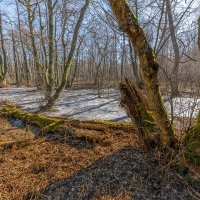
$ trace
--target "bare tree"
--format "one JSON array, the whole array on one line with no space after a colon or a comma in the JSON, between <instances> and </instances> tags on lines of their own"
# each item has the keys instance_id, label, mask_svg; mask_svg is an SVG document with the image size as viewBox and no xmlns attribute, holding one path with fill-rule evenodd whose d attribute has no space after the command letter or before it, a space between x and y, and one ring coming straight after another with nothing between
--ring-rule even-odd
<instances>
[{"instance_id":1,"label":"bare tree","mask_svg":"<svg viewBox=\"0 0 200 200\"><path fill-rule=\"evenodd\" d=\"M199 16L198 23L198 46L200 52L200 18Z\"/></svg>"},{"instance_id":2,"label":"bare tree","mask_svg":"<svg viewBox=\"0 0 200 200\"><path fill-rule=\"evenodd\" d=\"M62 78L61 84L60 85L56 90L56 91L53 96L51 96L48 100L47 104L41 109L46 110L50 108L54 105L56 101L59 97L61 93L66 86L67 85L67 81L69 74L72 62L72 61L76 47L77 40L78 38L79 30L83 21L84 16L87 9L89 5L90 1L91 0L85 0L85 3L80 12L80 15L75 27L73 37L71 44L71 46L68 58L65 66L64 67L64 72Z\"/></svg>"},{"instance_id":3,"label":"bare tree","mask_svg":"<svg viewBox=\"0 0 200 200\"><path fill-rule=\"evenodd\" d=\"M178 87L178 73L179 65L180 55L179 48L177 40L176 32L174 24L173 16L172 15L171 2L170 0L166 0L166 9L168 16L169 22L169 26L170 34L173 46L175 56L174 65L172 73L171 82L172 80L172 96L177 96L179 94Z\"/></svg>"},{"instance_id":4,"label":"bare tree","mask_svg":"<svg viewBox=\"0 0 200 200\"><path fill-rule=\"evenodd\" d=\"M127 34L135 49L138 55L140 60L140 64L143 75L143 79L145 88L149 103L150 109L154 115L158 126L162 132L161 136L162 146L165 147L173 144L174 140L174 131L163 103L159 90L158 80L158 76L159 64L156 62L154 53L148 42L143 30L139 25L138 21L126 0L120 0L116 1L114 0L110 0L110 4L114 14L118 21L121 29Z\"/></svg>"},{"instance_id":5,"label":"bare tree","mask_svg":"<svg viewBox=\"0 0 200 200\"><path fill-rule=\"evenodd\" d=\"M19 0L15 0L17 13L18 28L19 32L19 40L21 45L23 57L23 67L25 70L26 76L25 74L27 86L29 86L31 81L30 78L30 74L28 66L27 56L24 45L22 37L22 33L21 30L22 30L20 17L19 4Z\"/></svg>"},{"instance_id":6,"label":"bare tree","mask_svg":"<svg viewBox=\"0 0 200 200\"><path fill-rule=\"evenodd\" d=\"M8 70L7 58L6 51L4 43L4 36L3 32L2 19L2 15L0 12L0 28L1 44L2 51L3 57L3 61L1 56L0 58L0 62L1 66L0 73L0 84L4 84L5 82Z\"/></svg>"},{"instance_id":7,"label":"bare tree","mask_svg":"<svg viewBox=\"0 0 200 200\"><path fill-rule=\"evenodd\" d=\"M28 23L29 27L30 37L32 48L33 53L34 57L35 67L36 65L37 76L36 80L37 88L40 89L44 89L45 85L44 78L44 76L38 53L38 51L36 45L34 31L34 23L33 25L35 18L35 13L37 6L37 4L32 4L32 0L22 1L24 0L19 0L24 6L26 9L28 17Z\"/></svg>"}]
</instances>

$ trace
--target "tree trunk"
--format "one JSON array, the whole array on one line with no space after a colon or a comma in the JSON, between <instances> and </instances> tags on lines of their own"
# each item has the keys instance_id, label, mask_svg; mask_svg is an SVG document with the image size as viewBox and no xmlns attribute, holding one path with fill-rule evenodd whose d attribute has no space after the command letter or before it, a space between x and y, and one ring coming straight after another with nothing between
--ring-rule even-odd
<instances>
[{"instance_id":1,"label":"tree trunk","mask_svg":"<svg viewBox=\"0 0 200 200\"><path fill-rule=\"evenodd\" d=\"M198 43L199 53L200 51L200 18L199 16L198 23Z\"/></svg>"},{"instance_id":2,"label":"tree trunk","mask_svg":"<svg viewBox=\"0 0 200 200\"><path fill-rule=\"evenodd\" d=\"M47 50L45 44L43 31L44 27L43 29L42 18L41 9L39 3L38 5L38 11L39 17L40 31L41 43L44 55L44 62L43 62L45 66L45 73L46 71L45 75L46 83L48 79L48 59Z\"/></svg>"},{"instance_id":3,"label":"tree trunk","mask_svg":"<svg viewBox=\"0 0 200 200\"><path fill-rule=\"evenodd\" d=\"M162 131L161 136L162 146L165 147L173 145L175 140L174 131L169 119L166 111L164 105L160 92L159 93L158 74L159 64L156 62L154 53L148 42L143 30L140 26L135 15L131 9L127 1L125 0L109 0L112 9L119 23L120 27L128 36L133 45L134 48L138 55L140 60L140 64L143 76L144 85L149 103L149 107L152 112L154 116L159 129Z\"/></svg>"},{"instance_id":4,"label":"tree trunk","mask_svg":"<svg viewBox=\"0 0 200 200\"><path fill-rule=\"evenodd\" d=\"M135 129L138 134L140 140L144 143L146 147L158 147L161 143L160 139L160 135L156 133L158 133L158 129L153 116L149 110L148 102L146 97L136 85L126 78L125 79L125 83L120 83L120 90L122 95L121 104L123 108L125 108L126 111L128 115L131 119Z\"/></svg>"},{"instance_id":5,"label":"tree trunk","mask_svg":"<svg viewBox=\"0 0 200 200\"><path fill-rule=\"evenodd\" d=\"M124 75L124 64L125 50L125 35L124 33L122 37L123 39L123 44L121 46L122 50L121 55L121 67L120 65L121 69L121 81L123 81Z\"/></svg>"},{"instance_id":6,"label":"tree trunk","mask_svg":"<svg viewBox=\"0 0 200 200\"><path fill-rule=\"evenodd\" d=\"M19 86L19 72L17 60L16 49L16 42L14 37L13 28L12 31L12 38L13 48L13 52L14 62L15 68L16 82L17 86Z\"/></svg>"},{"instance_id":7,"label":"tree trunk","mask_svg":"<svg viewBox=\"0 0 200 200\"><path fill-rule=\"evenodd\" d=\"M19 6L19 0L15 0L17 8L17 15L18 23L19 31L20 41L22 49L23 59L23 66L25 70L26 76L26 82L29 87L31 80L29 79L31 79L29 70L28 66L27 57L23 42L22 38L21 27L20 17Z\"/></svg>"},{"instance_id":8,"label":"tree trunk","mask_svg":"<svg viewBox=\"0 0 200 200\"><path fill-rule=\"evenodd\" d=\"M7 61L7 57L5 48L4 43L4 38L2 24L2 16L0 12L0 31L1 41L1 45L3 57L3 61L1 62L3 65L0 76L0 84L5 84L5 82L8 70Z\"/></svg>"},{"instance_id":9,"label":"tree trunk","mask_svg":"<svg viewBox=\"0 0 200 200\"><path fill-rule=\"evenodd\" d=\"M64 88L66 87L67 83L68 77L70 70L73 57L76 47L76 45L80 28L83 21L84 16L87 9L89 5L90 0L86 0L84 5L81 10L79 18L76 24L73 37L69 54L68 59L65 66L64 65L64 70L61 83L59 87L57 89L54 95L48 100L47 104L43 107L42 106L42 110L47 110L51 108L55 103L56 101L59 97Z\"/></svg>"},{"instance_id":10,"label":"tree trunk","mask_svg":"<svg viewBox=\"0 0 200 200\"><path fill-rule=\"evenodd\" d=\"M32 48L34 59L35 64L37 73L36 84L37 82L37 87L39 90L44 89L45 85L44 82L44 78L43 73L42 66L40 62L38 52L36 46L34 32L33 23L35 16L35 7L32 11L32 7L31 2L32 1L28 0L27 3L28 22L29 25L30 37Z\"/></svg>"},{"instance_id":11,"label":"tree trunk","mask_svg":"<svg viewBox=\"0 0 200 200\"><path fill-rule=\"evenodd\" d=\"M76 54L76 58L74 72L72 76L71 82L70 86L71 85L72 87L74 79L76 75L77 70L79 61L79 52L83 39L84 38L81 38L79 44L77 48Z\"/></svg>"},{"instance_id":12,"label":"tree trunk","mask_svg":"<svg viewBox=\"0 0 200 200\"><path fill-rule=\"evenodd\" d=\"M129 45L130 57L133 70L134 76L135 81L137 86L141 89L143 89L143 84L141 79L139 75L138 64L134 61L133 52L132 44L131 43L129 39Z\"/></svg>"},{"instance_id":13,"label":"tree trunk","mask_svg":"<svg viewBox=\"0 0 200 200\"><path fill-rule=\"evenodd\" d=\"M195 163L196 164L200 165L200 110L199 112L196 124L188 130L184 139L184 143L185 147L184 151L187 159Z\"/></svg>"},{"instance_id":14,"label":"tree trunk","mask_svg":"<svg viewBox=\"0 0 200 200\"><path fill-rule=\"evenodd\" d=\"M48 10L48 37L49 47L49 51L48 56L49 54L48 72L47 70L48 73L47 78L48 76L47 85L47 92L46 90L47 100L49 99L47 98L51 98L53 90L54 82L53 80L54 64L55 51L54 44L54 22L53 24L54 9L55 5L53 5L52 0L48 0L47 2Z\"/></svg>"},{"instance_id":15,"label":"tree trunk","mask_svg":"<svg viewBox=\"0 0 200 200\"><path fill-rule=\"evenodd\" d=\"M178 95L179 94L178 85L178 70L179 66L180 54L178 45L176 37L175 28L172 13L170 0L166 0L166 9L169 21L169 28L172 42L175 56L174 65L171 78L172 84L172 97L174 97Z\"/></svg>"}]
</instances>

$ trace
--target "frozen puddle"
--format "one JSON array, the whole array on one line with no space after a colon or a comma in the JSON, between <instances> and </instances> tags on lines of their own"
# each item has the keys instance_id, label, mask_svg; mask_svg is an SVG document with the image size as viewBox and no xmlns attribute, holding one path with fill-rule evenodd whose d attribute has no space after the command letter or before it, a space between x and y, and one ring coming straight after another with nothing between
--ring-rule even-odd
<instances>
[{"instance_id":1,"label":"frozen puddle","mask_svg":"<svg viewBox=\"0 0 200 200\"><path fill-rule=\"evenodd\" d=\"M125 111L119 106L120 100L120 95L118 90L112 89L106 89L101 91L101 98L98 98L97 90L91 89L86 89L74 90L68 89L70 90L65 90L56 104L51 111L53 112L43 113L50 116L66 116L76 118L74 119L87 120L100 119L118 121L130 121L130 120ZM29 111L36 111L42 105L43 101L43 95L37 92L35 88L29 88L21 87L19 88L13 87L9 88L4 88L0 90L0 98L21 106L24 110ZM200 108L200 99L188 98L173 98L174 110L174 116L187 117L196 117ZM167 101L165 105L169 113L170 111L170 103Z\"/></svg>"}]
</instances>

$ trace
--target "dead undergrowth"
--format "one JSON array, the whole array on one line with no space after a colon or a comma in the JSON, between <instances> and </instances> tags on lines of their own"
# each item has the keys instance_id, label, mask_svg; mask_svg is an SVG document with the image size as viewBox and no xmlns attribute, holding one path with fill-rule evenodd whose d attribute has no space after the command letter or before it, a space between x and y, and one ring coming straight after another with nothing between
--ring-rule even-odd
<instances>
[{"instance_id":1,"label":"dead undergrowth","mask_svg":"<svg viewBox=\"0 0 200 200\"><path fill-rule=\"evenodd\" d=\"M139 142L133 128L125 125L117 126L100 122L83 122L66 119L66 130L61 132L54 132L42 134L38 129L31 128L26 126L22 128L13 127L10 123L9 119L2 118L0 121L0 142L29 140L28 145L18 146L14 144L9 148L0 148L0 199L5 200L19 200L42 199L85 200L96 199L101 200L158 199L183 199L187 200L200 199L199 171L198 167L177 165L176 160L166 160L160 153L145 150ZM188 175L188 171L192 171L192 176Z\"/></svg>"}]
</instances>

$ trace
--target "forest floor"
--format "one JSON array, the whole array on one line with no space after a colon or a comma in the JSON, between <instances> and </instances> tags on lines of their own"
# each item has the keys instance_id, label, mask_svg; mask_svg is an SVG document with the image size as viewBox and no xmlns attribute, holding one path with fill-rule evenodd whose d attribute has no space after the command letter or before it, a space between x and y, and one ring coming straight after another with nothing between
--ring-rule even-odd
<instances>
[{"instance_id":1,"label":"forest floor","mask_svg":"<svg viewBox=\"0 0 200 200\"><path fill-rule=\"evenodd\" d=\"M91 122L93 121L72 123L68 119L66 122L67 129L63 132L56 132L43 134L35 127L25 125L16 119L2 118L0 120L0 200L29 200L33 199L50 200L127 200L193 200L200 199L200 168L184 163L184 168L179 159L181 154L173 159L167 159L162 154L157 151L150 151L146 149L140 144L132 126L128 124L113 124L102 122ZM19 141L29 141L18 144L12 143ZM8 146L8 141L12 141Z\"/></svg>"}]
</instances>

